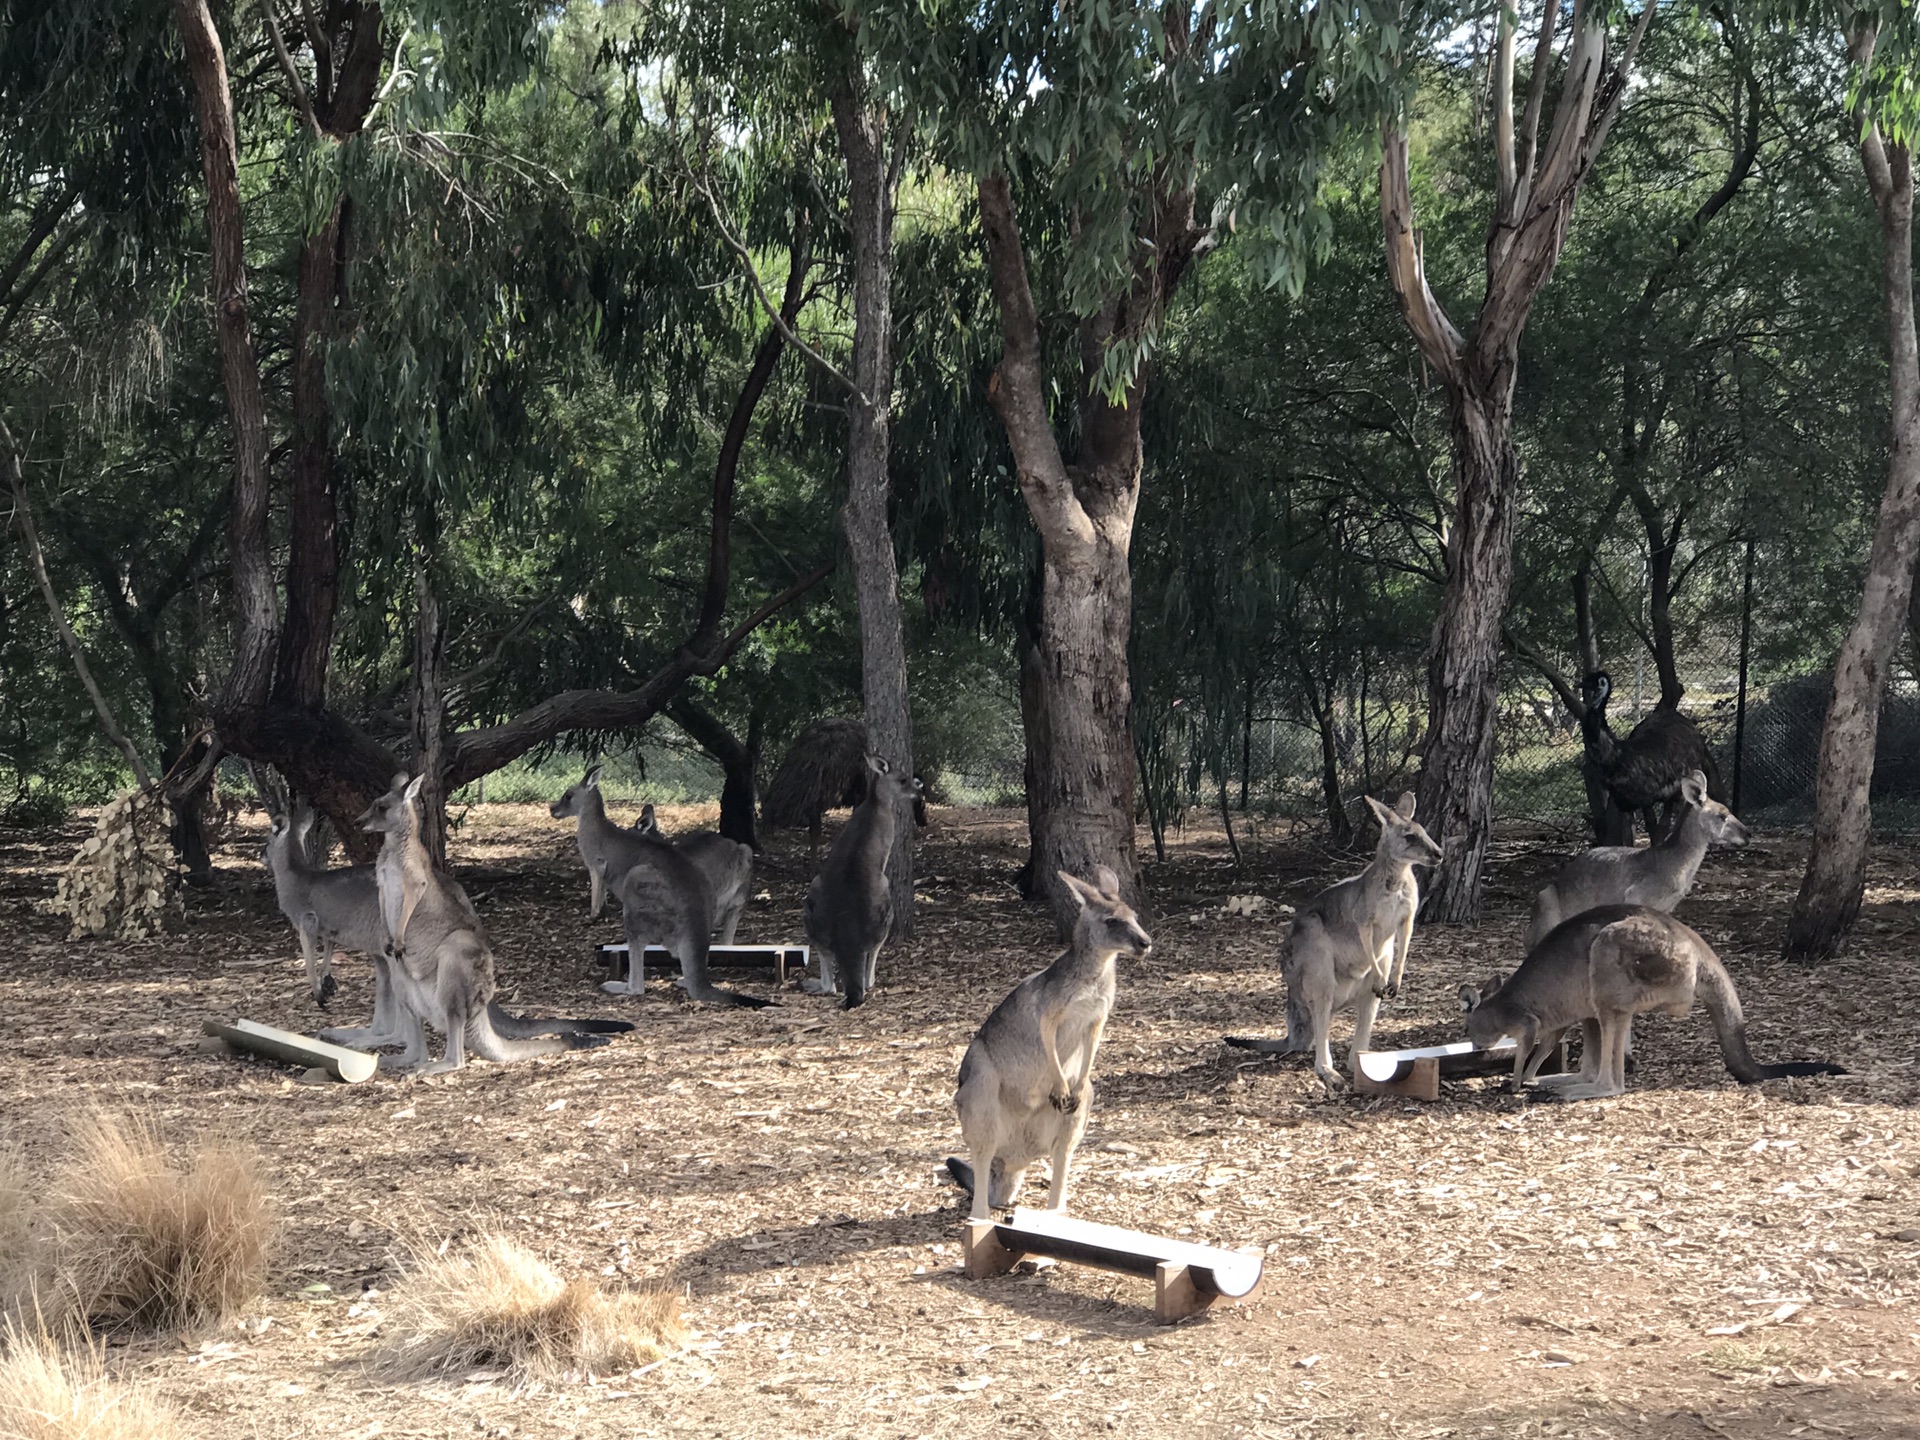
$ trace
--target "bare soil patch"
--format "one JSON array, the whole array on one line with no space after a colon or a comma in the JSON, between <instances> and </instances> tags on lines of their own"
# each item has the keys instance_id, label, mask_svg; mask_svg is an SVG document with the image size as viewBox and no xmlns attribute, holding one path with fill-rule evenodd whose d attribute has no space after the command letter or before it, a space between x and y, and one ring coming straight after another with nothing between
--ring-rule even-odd
<instances>
[{"instance_id":1,"label":"bare soil patch","mask_svg":"<svg viewBox=\"0 0 1920 1440\"><path fill-rule=\"evenodd\" d=\"M421 1081L311 1087L266 1064L199 1053L201 1020L239 1015L310 1031L320 1025L259 863L259 820L219 854L217 884L188 898L189 929L153 943L78 942L35 907L83 831L0 837L0 1001L13 1031L0 1055L5 1134L30 1167L58 1154L64 1116L89 1103L134 1110L175 1136L240 1139L264 1155L284 1227L265 1298L224 1329L109 1348L110 1370L165 1395L203 1437L1041 1435L1920 1437L1920 1002L1914 986L1920 848L1880 845L1859 940L1846 958L1817 970L1787 966L1775 954L1804 842L1778 834L1709 861L1683 915L1721 949L1743 991L1758 1057L1839 1060L1851 1076L1738 1087L1722 1068L1705 1015L1641 1022L1629 1095L1586 1105L1536 1103L1467 1081L1433 1104L1324 1098L1304 1059L1258 1060L1220 1045L1222 1033L1279 1030L1281 907L1362 863L1263 825L1236 869L1216 827L1190 828L1148 872L1154 954L1124 967L1074 1191L1086 1218L1268 1248L1268 1285L1254 1303L1171 1329L1152 1323L1147 1284L1063 1266L976 1284L957 1274L960 1203L939 1164L959 1143L950 1094L963 1045L999 995L1055 952L1044 917L1013 894L1021 816L940 809L922 839L920 933L882 956L879 993L851 1015L791 990L769 1011L696 1009L659 984L640 1002L601 995L588 950L618 923L591 924L569 830L536 806L475 809L455 837L456 863L495 940L506 1003L542 1013L624 1014L641 1027L605 1050ZM513 1383L489 1370L447 1381L398 1382L376 1367L413 1248L499 1231L570 1276L682 1290L692 1346L641 1372ZM1497 846L1489 923L1416 932L1407 993L1383 1009L1378 1044L1427 1044L1460 1034L1455 988L1515 962L1527 901L1567 839L1511 832ZM799 939L805 841L773 836L741 940ZM371 1003L365 964L344 961L335 1014L355 1017ZM1229 895L1268 896L1255 916L1226 913Z\"/></svg>"}]
</instances>

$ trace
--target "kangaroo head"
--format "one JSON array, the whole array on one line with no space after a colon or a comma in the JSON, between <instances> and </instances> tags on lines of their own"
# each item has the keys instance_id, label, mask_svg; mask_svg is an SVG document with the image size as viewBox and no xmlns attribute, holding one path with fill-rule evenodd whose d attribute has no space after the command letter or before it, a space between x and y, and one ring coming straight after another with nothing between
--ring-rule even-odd
<instances>
[{"instance_id":1,"label":"kangaroo head","mask_svg":"<svg viewBox=\"0 0 1920 1440\"><path fill-rule=\"evenodd\" d=\"M550 814L555 818L575 817L585 813L589 806L589 797L597 795L602 766L596 763L587 769L581 781L569 787L550 807Z\"/></svg>"},{"instance_id":2,"label":"kangaroo head","mask_svg":"<svg viewBox=\"0 0 1920 1440\"><path fill-rule=\"evenodd\" d=\"M890 806L914 799L922 792L924 785L919 776L902 776L894 773L888 761L880 755L869 752L865 757L866 767L870 773L869 796L881 804Z\"/></svg>"},{"instance_id":3,"label":"kangaroo head","mask_svg":"<svg viewBox=\"0 0 1920 1440\"><path fill-rule=\"evenodd\" d=\"M635 833L661 838L661 832L653 804L649 802L643 805L641 814L631 827Z\"/></svg>"},{"instance_id":4,"label":"kangaroo head","mask_svg":"<svg viewBox=\"0 0 1920 1440\"><path fill-rule=\"evenodd\" d=\"M1505 975L1495 971L1484 984L1478 987L1463 984L1457 992L1464 1012L1471 1013L1480 1006L1482 1002L1499 990L1505 981Z\"/></svg>"},{"instance_id":5,"label":"kangaroo head","mask_svg":"<svg viewBox=\"0 0 1920 1440\"><path fill-rule=\"evenodd\" d=\"M412 822L412 807L424 782L424 774L409 779L403 771L394 776L392 788L372 803L357 821L363 829L373 833L404 833Z\"/></svg>"},{"instance_id":6,"label":"kangaroo head","mask_svg":"<svg viewBox=\"0 0 1920 1440\"><path fill-rule=\"evenodd\" d=\"M1751 830L1724 805L1710 797L1707 792L1707 779L1704 772L1696 769L1684 776L1680 782L1679 793L1684 805L1699 812L1709 844L1737 848L1745 846L1751 840Z\"/></svg>"},{"instance_id":7,"label":"kangaroo head","mask_svg":"<svg viewBox=\"0 0 1920 1440\"><path fill-rule=\"evenodd\" d=\"M1435 865L1442 859L1442 849L1415 820L1416 798L1412 791L1403 793L1391 808L1370 797L1364 797L1383 829L1375 856L1399 863L1417 865Z\"/></svg>"},{"instance_id":8,"label":"kangaroo head","mask_svg":"<svg viewBox=\"0 0 1920 1440\"><path fill-rule=\"evenodd\" d=\"M1136 914L1121 896L1119 878L1109 867L1101 866L1096 869L1094 882L1089 883L1062 870L1056 874L1081 906L1074 926L1076 944L1084 938L1093 948L1137 958L1148 953L1152 944L1151 938L1140 925Z\"/></svg>"}]
</instances>

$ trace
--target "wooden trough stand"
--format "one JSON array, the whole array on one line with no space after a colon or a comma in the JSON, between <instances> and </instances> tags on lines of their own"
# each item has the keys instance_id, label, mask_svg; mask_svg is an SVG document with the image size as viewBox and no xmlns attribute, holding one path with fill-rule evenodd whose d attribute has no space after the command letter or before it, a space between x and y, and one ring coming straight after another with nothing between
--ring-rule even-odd
<instances>
[{"instance_id":1,"label":"wooden trough stand","mask_svg":"<svg viewBox=\"0 0 1920 1440\"><path fill-rule=\"evenodd\" d=\"M1075 1219L1054 1211L1019 1208L1010 1220L966 1221L964 1270L973 1279L1007 1273L1024 1255L1037 1255L1155 1280L1155 1317L1166 1324L1203 1312L1219 1301L1239 1301L1255 1295L1262 1279L1265 1258L1259 1249L1228 1250Z\"/></svg>"},{"instance_id":2,"label":"wooden trough stand","mask_svg":"<svg viewBox=\"0 0 1920 1440\"><path fill-rule=\"evenodd\" d=\"M205 1033L224 1042L229 1049L263 1056L308 1069L322 1068L335 1079L347 1083L361 1083L371 1078L377 1070L378 1057L373 1054L337 1045L300 1034L246 1020L240 1019L230 1023L209 1020L203 1023Z\"/></svg>"},{"instance_id":3,"label":"wooden trough stand","mask_svg":"<svg viewBox=\"0 0 1920 1440\"><path fill-rule=\"evenodd\" d=\"M809 963L810 947L804 944L788 945L716 945L710 946L708 954L709 966L716 968L774 969L777 984L784 984L789 968L804 970ZM648 946L643 955L644 970L679 973L680 962L661 946ZM622 968L630 948L624 941L595 946L596 960L611 968Z\"/></svg>"},{"instance_id":4,"label":"wooden trough stand","mask_svg":"<svg viewBox=\"0 0 1920 1440\"><path fill-rule=\"evenodd\" d=\"M1362 1051L1353 1056L1353 1078L1355 1091L1362 1094L1397 1095L1428 1101L1438 1100L1440 1078L1511 1073L1516 1045L1510 1038L1489 1049L1479 1050L1469 1041L1422 1048L1392 1051ZM1540 1073L1560 1073L1567 1068L1567 1045L1563 1038L1555 1053L1542 1064Z\"/></svg>"}]
</instances>

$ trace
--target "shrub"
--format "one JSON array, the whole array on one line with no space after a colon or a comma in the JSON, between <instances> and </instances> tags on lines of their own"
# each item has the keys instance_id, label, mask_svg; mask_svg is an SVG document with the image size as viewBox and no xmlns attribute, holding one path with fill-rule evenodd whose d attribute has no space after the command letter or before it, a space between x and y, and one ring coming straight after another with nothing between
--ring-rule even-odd
<instances>
[{"instance_id":1,"label":"shrub","mask_svg":"<svg viewBox=\"0 0 1920 1440\"><path fill-rule=\"evenodd\" d=\"M466 1251L445 1256L424 1250L411 1267L398 1297L398 1341L390 1357L393 1367L409 1374L457 1374L480 1368L498 1368L523 1378L583 1370L603 1374L625 1370L663 1357L687 1338L678 1294L658 1289L609 1294L587 1279L563 1279L543 1261L508 1238L496 1234L479 1237Z\"/></svg>"},{"instance_id":2,"label":"shrub","mask_svg":"<svg viewBox=\"0 0 1920 1440\"><path fill-rule=\"evenodd\" d=\"M94 1355L64 1353L45 1335L28 1337L15 1332L4 1337L4 1358L0 1358L0 1440L184 1440L186 1432L178 1416L165 1404L107 1379Z\"/></svg>"},{"instance_id":3,"label":"shrub","mask_svg":"<svg viewBox=\"0 0 1920 1440\"><path fill-rule=\"evenodd\" d=\"M229 1317L262 1291L275 1219L256 1156L216 1142L202 1143L185 1165L174 1162L150 1126L89 1112L73 1125L73 1154L31 1208L10 1285L16 1310L36 1312L48 1325L80 1324L95 1330L184 1328Z\"/></svg>"}]
</instances>

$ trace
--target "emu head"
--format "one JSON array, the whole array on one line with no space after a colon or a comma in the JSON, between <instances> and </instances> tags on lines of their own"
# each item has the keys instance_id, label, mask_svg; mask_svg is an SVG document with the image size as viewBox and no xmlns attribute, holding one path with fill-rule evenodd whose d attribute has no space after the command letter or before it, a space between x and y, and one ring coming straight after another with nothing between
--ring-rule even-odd
<instances>
[{"instance_id":1,"label":"emu head","mask_svg":"<svg viewBox=\"0 0 1920 1440\"><path fill-rule=\"evenodd\" d=\"M1109 867L1099 866L1091 883L1063 871L1055 872L1069 893L1078 901L1080 908L1075 924L1075 938L1078 943L1083 935L1095 950L1138 958L1148 953L1152 945L1151 938L1140 925L1136 913L1122 898L1118 876Z\"/></svg>"},{"instance_id":2,"label":"emu head","mask_svg":"<svg viewBox=\"0 0 1920 1440\"><path fill-rule=\"evenodd\" d=\"M589 807L590 797L597 798L602 765L597 763L587 769L581 781L570 787L550 807L550 814L556 819L578 816L586 812Z\"/></svg>"},{"instance_id":3,"label":"emu head","mask_svg":"<svg viewBox=\"0 0 1920 1440\"><path fill-rule=\"evenodd\" d=\"M1599 712L1603 714L1611 694L1611 677L1606 671L1594 671L1584 677L1581 685L1582 701L1588 710Z\"/></svg>"},{"instance_id":4,"label":"emu head","mask_svg":"<svg viewBox=\"0 0 1920 1440\"><path fill-rule=\"evenodd\" d=\"M1417 799L1412 791L1404 792L1391 808L1369 796L1364 798L1382 827L1382 834L1376 854L1394 862L1418 865L1436 865L1442 860L1443 851L1423 827L1414 820Z\"/></svg>"},{"instance_id":5,"label":"emu head","mask_svg":"<svg viewBox=\"0 0 1920 1440\"><path fill-rule=\"evenodd\" d=\"M391 790L374 801L358 819L359 826L372 833L403 833L411 822L413 805L424 783L424 774L410 778L403 771L394 775Z\"/></svg>"}]
</instances>

